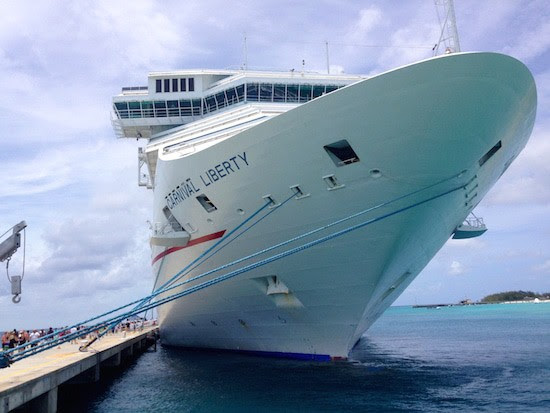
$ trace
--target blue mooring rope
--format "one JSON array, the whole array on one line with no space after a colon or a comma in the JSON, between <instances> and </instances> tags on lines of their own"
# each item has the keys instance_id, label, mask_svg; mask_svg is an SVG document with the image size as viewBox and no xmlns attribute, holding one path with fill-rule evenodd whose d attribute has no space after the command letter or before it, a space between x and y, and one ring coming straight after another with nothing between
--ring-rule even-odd
<instances>
[{"instance_id":1,"label":"blue mooring rope","mask_svg":"<svg viewBox=\"0 0 550 413\"><path fill-rule=\"evenodd\" d=\"M463 172L412 192L354 214L301 235L234 261L177 284L169 286L212 256L262 220L276 209L271 211L229 242L205 258L205 256L227 239L260 212L271 204L264 205L246 220L226 235L152 293L146 297L132 302L75 325L75 327L106 316L134 304L139 303L134 309L73 333L53 339L55 335L64 330L59 330L44 337L43 339L52 338L52 342L45 342L27 350L20 346L0 353L0 368L6 367L14 362L38 353L70 340L77 338L104 327L111 323L106 331L130 316L135 315L195 292L261 266L312 247L314 246L407 210L430 201L464 188L465 184L413 204L334 233L251 264L162 299L152 303L148 304L151 299L163 293L226 268L270 251L343 222L410 196L460 176ZM9 354L22 348L24 349L10 358ZM283 205L295 196L294 194L278 206ZM189 268L202 259L202 261L189 270Z\"/></svg>"},{"instance_id":2,"label":"blue mooring rope","mask_svg":"<svg viewBox=\"0 0 550 413\"><path fill-rule=\"evenodd\" d=\"M108 327L100 334L80 349L84 350L118 324L125 318L143 312L140 308L165 290L171 290L167 286L183 276L182 273L199 260L229 238L233 234L253 219L262 211L272 204L268 201L249 217L219 240L191 262L183 269L172 277L150 295L146 297L124 305L64 329L57 330L41 338L42 343L32 348L25 350L23 345L23 351L18 351L17 360L14 356L11 361L18 360L35 354L53 347L57 345L85 335L104 327ZM86 324L128 307L134 304L138 304L135 308L124 314L93 325L71 334L55 337L57 335L66 330ZM233 239L229 241L227 245L235 239L247 231L275 210L272 210L238 235ZM2 366L2 356L7 355L20 349L21 345L17 347L0 353L0 369ZM225 246L222 246L208 257L204 259L201 263L216 253ZM111 325L107 326L107 323L112 320L117 320ZM285 203L295 195L293 195L283 202ZM51 338L53 341L43 341Z\"/></svg>"}]
</instances>

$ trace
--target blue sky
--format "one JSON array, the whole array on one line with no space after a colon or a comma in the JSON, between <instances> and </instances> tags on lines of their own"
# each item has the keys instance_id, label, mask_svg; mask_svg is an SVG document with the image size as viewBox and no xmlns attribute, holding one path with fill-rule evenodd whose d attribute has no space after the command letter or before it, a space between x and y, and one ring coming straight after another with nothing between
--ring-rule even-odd
<instances>
[{"instance_id":1,"label":"blue sky","mask_svg":"<svg viewBox=\"0 0 550 413\"><path fill-rule=\"evenodd\" d=\"M116 2L91 0L75 2L4 1L0 5L0 160L3 176L0 186L0 234L24 218L28 222L27 256L22 303L13 305L6 277L0 278L0 329L68 324L149 293L151 286L148 220L151 216L152 193L137 186L137 141L115 140L109 117L111 98L124 86L145 85L148 71L195 68L238 68L243 62L243 36L246 31L249 67L259 69L299 69L304 59L306 70L326 70L325 41L329 42L331 71L373 74L430 56L439 31L434 5L431 0L391 1L162 1L137 0ZM489 230L482 238L464 241L449 241L395 304L454 302L467 297L476 300L494 292L516 289L550 291L550 4L546 1L494 1L454 0L462 50L500 51L522 60L535 75L539 97L537 121L528 146L475 211L486 220ZM20 251L10 265L13 275L20 271Z\"/></svg>"}]
</instances>

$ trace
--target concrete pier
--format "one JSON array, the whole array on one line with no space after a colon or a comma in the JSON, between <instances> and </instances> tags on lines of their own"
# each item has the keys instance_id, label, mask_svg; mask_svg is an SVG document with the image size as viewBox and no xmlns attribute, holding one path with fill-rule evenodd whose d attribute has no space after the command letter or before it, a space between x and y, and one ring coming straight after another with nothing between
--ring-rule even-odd
<instances>
[{"instance_id":1,"label":"concrete pier","mask_svg":"<svg viewBox=\"0 0 550 413\"><path fill-rule=\"evenodd\" d=\"M100 380L102 368L114 367L119 366L126 360L134 357L146 350L149 346L157 343L151 337L158 332L157 327L147 327L141 331L120 333L105 336L96 342L85 352L80 352L81 341L76 344L65 343L60 346L22 360L15 363L9 368L0 369L0 413L6 413L14 410L23 412L52 413L57 411L58 387L63 384L72 384L96 382Z\"/></svg>"}]
</instances>

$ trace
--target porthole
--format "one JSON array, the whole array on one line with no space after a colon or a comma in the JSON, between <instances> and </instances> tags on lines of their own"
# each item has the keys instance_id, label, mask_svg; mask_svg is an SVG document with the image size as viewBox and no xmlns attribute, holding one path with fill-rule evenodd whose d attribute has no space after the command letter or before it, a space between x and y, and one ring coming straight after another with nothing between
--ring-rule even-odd
<instances>
[{"instance_id":1,"label":"porthole","mask_svg":"<svg viewBox=\"0 0 550 413\"><path fill-rule=\"evenodd\" d=\"M374 178L378 178L382 176L382 174L380 170L378 169L371 169L369 172L370 176Z\"/></svg>"}]
</instances>

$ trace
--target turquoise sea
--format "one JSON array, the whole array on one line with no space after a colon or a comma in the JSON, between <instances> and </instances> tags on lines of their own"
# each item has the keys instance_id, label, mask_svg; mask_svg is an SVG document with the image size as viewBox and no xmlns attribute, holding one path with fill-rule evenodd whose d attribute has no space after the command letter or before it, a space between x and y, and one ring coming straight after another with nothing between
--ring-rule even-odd
<instances>
[{"instance_id":1,"label":"turquoise sea","mask_svg":"<svg viewBox=\"0 0 550 413\"><path fill-rule=\"evenodd\" d=\"M532 304L499 304L432 309L405 307L391 307L374 325L353 350L348 361L330 362L314 362L264 358L240 354L181 350L162 347L142 355L125 370L85 392L61 399L60 411L121 412L226 412L254 411L279 412L308 411L441 412L455 411L518 412L550 412L550 303Z\"/></svg>"}]
</instances>

